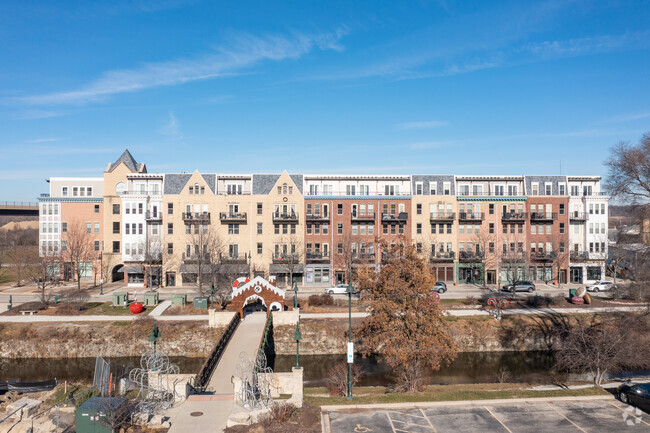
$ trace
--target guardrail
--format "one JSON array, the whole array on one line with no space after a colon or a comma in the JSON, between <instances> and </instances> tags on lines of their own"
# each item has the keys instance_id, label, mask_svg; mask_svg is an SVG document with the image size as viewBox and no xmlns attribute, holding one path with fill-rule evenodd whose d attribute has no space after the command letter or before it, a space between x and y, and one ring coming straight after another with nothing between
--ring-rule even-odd
<instances>
[{"instance_id":1,"label":"guardrail","mask_svg":"<svg viewBox=\"0 0 650 433\"><path fill-rule=\"evenodd\" d=\"M225 350L229 341L237 328L240 322L239 314L236 314L231 321L219 341L215 346L210 355L204 363L196 377L195 382L196 386L194 387L200 392L204 392L206 386L213 372Z\"/></svg>"},{"instance_id":2,"label":"guardrail","mask_svg":"<svg viewBox=\"0 0 650 433\"><path fill-rule=\"evenodd\" d=\"M273 321L272 312L269 312L266 323L264 333L260 341L260 343L256 358L255 359L256 363L256 367L258 367L257 359L259 359L259 353L262 352L266 355L267 353L271 353L271 350L274 355L274 348L269 348L272 343L273 345Z\"/></svg>"},{"instance_id":3,"label":"guardrail","mask_svg":"<svg viewBox=\"0 0 650 433\"><path fill-rule=\"evenodd\" d=\"M38 202L33 202L13 201L3 201L5 202L0 202L0 206L9 207L38 207Z\"/></svg>"}]
</instances>

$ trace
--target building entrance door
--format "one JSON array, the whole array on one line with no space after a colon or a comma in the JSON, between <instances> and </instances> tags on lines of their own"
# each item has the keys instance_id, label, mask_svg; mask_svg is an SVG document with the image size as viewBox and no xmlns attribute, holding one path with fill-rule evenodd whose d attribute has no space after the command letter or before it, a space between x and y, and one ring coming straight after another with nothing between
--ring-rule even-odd
<instances>
[{"instance_id":1,"label":"building entrance door","mask_svg":"<svg viewBox=\"0 0 650 433\"><path fill-rule=\"evenodd\" d=\"M570 269L571 279L571 283L578 284L582 284L583 280L582 273L582 268L580 267L573 267Z\"/></svg>"}]
</instances>

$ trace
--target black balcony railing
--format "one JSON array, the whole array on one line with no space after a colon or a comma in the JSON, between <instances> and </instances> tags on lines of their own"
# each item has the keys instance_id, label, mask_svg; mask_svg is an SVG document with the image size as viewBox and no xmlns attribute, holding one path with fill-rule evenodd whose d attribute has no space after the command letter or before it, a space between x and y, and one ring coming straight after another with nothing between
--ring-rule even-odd
<instances>
[{"instance_id":1,"label":"black balcony railing","mask_svg":"<svg viewBox=\"0 0 650 433\"><path fill-rule=\"evenodd\" d=\"M453 251L435 251L433 252L432 252L429 258L431 262L438 262L453 261L455 258L455 252Z\"/></svg>"},{"instance_id":2,"label":"black balcony railing","mask_svg":"<svg viewBox=\"0 0 650 433\"><path fill-rule=\"evenodd\" d=\"M540 262L547 262L555 260L557 257L557 253L555 252L533 252L531 251L530 255L531 261Z\"/></svg>"},{"instance_id":3,"label":"black balcony railing","mask_svg":"<svg viewBox=\"0 0 650 433\"><path fill-rule=\"evenodd\" d=\"M406 222L408 219L408 213L406 212L399 212L398 214L394 214L384 213L381 214L381 218L382 222Z\"/></svg>"},{"instance_id":4,"label":"black balcony railing","mask_svg":"<svg viewBox=\"0 0 650 433\"><path fill-rule=\"evenodd\" d=\"M455 218L455 213L451 212L445 212L433 213L434 212L430 213L430 220L431 222L444 221L453 221Z\"/></svg>"},{"instance_id":5,"label":"black balcony railing","mask_svg":"<svg viewBox=\"0 0 650 433\"><path fill-rule=\"evenodd\" d=\"M146 211L145 214L145 219L148 221L161 221L162 219L162 213L160 212L155 212L155 213L151 211Z\"/></svg>"},{"instance_id":6,"label":"black balcony railing","mask_svg":"<svg viewBox=\"0 0 650 433\"><path fill-rule=\"evenodd\" d=\"M185 222L189 222L202 223L202 222L209 223L210 221L210 213L208 212L196 212L192 213L192 212L187 213L187 212L182 214L182 217Z\"/></svg>"},{"instance_id":7,"label":"black balcony railing","mask_svg":"<svg viewBox=\"0 0 650 433\"><path fill-rule=\"evenodd\" d=\"M248 263L248 260L246 254L235 255L235 254L229 255L231 254L227 254L223 255L220 255L220 263L225 264L244 264Z\"/></svg>"},{"instance_id":8,"label":"black balcony railing","mask_svg":"<svg viewBox=\"0 0 650 433\"><path fill-rule=\"evenodd\" d=\"M502 216L502 220L505 221L524 221L528 218L528 214L524 212L504 212Z\"/></svg>"},{"instance_id":9,"label":"black balcony railing","mask_svg":"<svg viewBox=\"0 0 650 433\"><path fill-rule=\"evenodd\" d=\"M191 253L183 252L182 255L182 260L186 262L196 262L200 260L206 263L210 261L210 257L211 257L209 253Z\"/></svg>"},{"instance_id":10,"label":"black balcony railing","mask_svg":"<svg viewBox=\"0 0 650 433\"><path fill-rule=\"evenodd\" d=\"M572 221L586 221L587 217L587 214L584 212L573 212L569 213L569 219Z\"/></svg>"},{"instance_id":11,"label":"black balcony railing","mask_svg":"<svg viewBox=\"0 0 650 433\"><path fill-rule=\"evenodd\" d=\"M293 263L297 263L300 261L300 257L296 254L292 254L274 253L272 259L274 264L275 263L286 263L288 262Z\"/></svg>"},{"instance_id":12,"label":"black balcony railing","mask_svg":"<svg viewBox=\"0 0 650 433\"><path fill-rule=\"evenodd\" d=\"M477 213L461 212L459 214L459 221L476 221L480 222L484 221L485 213L481 212Z\"/></svg>"},{"instance_id":13,"label":"black balcony railing","mask_svg":"<svg viewBox=\"0 0 650 433\"><path fill-rule=\"evenodd\" d=\"M557 220L557 213L551 212L532 212L530 215L531 221L553 221Z\"/></svg>"},{"instance_id":14,"label":"black balcony railing","mask_svg":"<svg viewBox=\"0 0 650 433\"><path fill-rule=\"evenodd\" d=\"M273 222L277 223L290 222L298 222L298 213L296 212L274 212L273 215Z\"/></svg>"},{"instance_id":15,"label":"black balcony railing","mask_svg":"<svg viewBox=\"0 0 650 433\"><path fill-rule=\"evenodd\" d=\"M330 257L330 256L329 252L319 252L307 251L306 254L306 260L310 262L322 262L329 261Z\"/></svg>"},{"instance_id":16,"label":"black balcony railing","mask_svg":"<svg viewBox=\"0 0 650 433\"><path fill-rule=\"evenodd\" d=\"M370 253L371 252L353 252L352 259L353 261L358 262L368 262L375 261L376 255L374 252Z\"/></svg>"},{"instance_id":17,"label":"black balcony railing","mask_svg":"<svg viewBox=\"0 0 650 433\"><path fill-rule=\"evenodd\" d=\"M219 214L220 221L224 223L245 223L247 220L247 216L246 212L223 212Z\"/></svg>"},{"instance_id":18,"label":"black balcony railing","mask_svg":"<svg viewBox=\"0 0 650 433\"><path fill-rule=\"evenodd\" d=\"M351 216L351 220L354 221L374 221L375 219L375 213L373 212L360 213L358 212L352 212Z\"/></svg>"},{"instance_id":19,"label":"black balcony railing","mask_svg":"<svg viewBox=\"0 0 650 433\"><path fill-rule=\"evenodd\" d=\"M463 251L459 252L459 260L462 262L475 262L482 261L484 257L484 256L483 252L469 251Z\"/></svg>"},{"instance_id":20,"label":"black balcony railing","mask_svg":"<svg viewBox=\"0 0 650 433\"><path fill-rule=\"evenodd\" d=\"M329 221L330 218L329 213L325 213L321 214L311 213L313 214L306 214L306 220L309 221Z\"/></svg>"}]
</instances>

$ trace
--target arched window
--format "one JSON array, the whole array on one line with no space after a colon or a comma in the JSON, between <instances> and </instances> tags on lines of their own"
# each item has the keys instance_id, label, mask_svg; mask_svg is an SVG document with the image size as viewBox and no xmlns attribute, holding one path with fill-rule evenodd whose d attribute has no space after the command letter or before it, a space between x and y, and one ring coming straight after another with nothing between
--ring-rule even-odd
<instances>
[{"instance_id":1,"label":"arched window","mask_svg":"<svg viewBox=\"0 0 650 433\"><path fill-rule=\"evenodd\" d=\"M126 187L125 183L121 182L120 182L116 184L115 190L117 195L121 195L125 193L126 191Z\"/></svg>"},{"instance_id":2,"label":"arched window","mask_svg":"<svg viewBox=\"0 0 650 433\"><path fill-rule=\"evenodd\" d=\"M287 194L288 187L286 183L284 183L283 186L283 194L287 195L285 194Z\"/></svg>"}]
</instances>

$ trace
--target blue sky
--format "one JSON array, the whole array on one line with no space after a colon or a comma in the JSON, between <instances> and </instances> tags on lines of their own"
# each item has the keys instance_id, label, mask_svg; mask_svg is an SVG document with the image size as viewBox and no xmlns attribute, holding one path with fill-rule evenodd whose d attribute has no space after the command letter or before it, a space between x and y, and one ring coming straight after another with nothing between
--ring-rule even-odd
<instances>
[{"instance_id":1,"label":"blue sky","mask_svg":"<svg viewBox=\"0 0 650 433\"><path fill-rule=\"evenodd\" d=\"M51 2L4 0L0 6L0 200L31 200L48 189L44 179L53 176L101 176L105 167L127 147L138 161L147 163L149 171L268 172L409 174L413 173L472 174L607 174L602 164L610 147L620 140L636 142L650 129L650 1L393 1L331 1L325 2L144 0L124 2L118 0Z\"/></svg>"}]
</instances>

